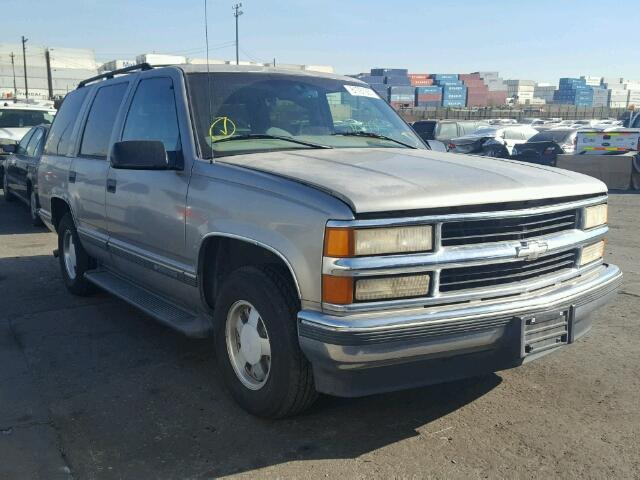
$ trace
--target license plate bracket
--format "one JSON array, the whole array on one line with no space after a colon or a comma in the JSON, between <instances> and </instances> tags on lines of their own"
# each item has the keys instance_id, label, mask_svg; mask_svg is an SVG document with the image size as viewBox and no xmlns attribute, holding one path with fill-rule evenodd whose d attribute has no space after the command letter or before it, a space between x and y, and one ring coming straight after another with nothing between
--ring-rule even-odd
<instances>
[{"instance_id":1,"label":"license plate bracket","mask_svg":"<svg viewBox=\"0 0 640 480\"><path fill-rule=\"evenodd\" d=\"M567 309L547 311L526 315L520 317L521 327L521 357L523 358L562 346L573 342L572 328L573 320L573 307Z\"/></svg>"}]
</instances>

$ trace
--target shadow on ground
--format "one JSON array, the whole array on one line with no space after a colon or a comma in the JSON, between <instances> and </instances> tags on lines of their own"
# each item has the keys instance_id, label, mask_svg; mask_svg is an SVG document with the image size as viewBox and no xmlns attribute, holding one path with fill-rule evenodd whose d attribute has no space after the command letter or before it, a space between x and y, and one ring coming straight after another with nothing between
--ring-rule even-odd
<instances>
[{"instance_id":1,"label":"shadow on ground","mask_svg":"<svg viewBox=\"0 0 640 480\"><path fill-rule=\"evenodd\" d=\"M210 478L305 459L351 459L404 439L427 433L429 423L473 401L496 387L502 381L496 375L425 388L358 399L321 398L310 411L297 417L278 421L267 421L250 416L236 406L224 389L217 373L210 340L191 340L165 328L131 307L104 293L85 298L73 297L65 291L59 278L57 261L49 255L0 259L0 288L4 293L0 318L9 318L19 344L24 351L74 474L78 478Z\"/></svg>"}]
</instances>

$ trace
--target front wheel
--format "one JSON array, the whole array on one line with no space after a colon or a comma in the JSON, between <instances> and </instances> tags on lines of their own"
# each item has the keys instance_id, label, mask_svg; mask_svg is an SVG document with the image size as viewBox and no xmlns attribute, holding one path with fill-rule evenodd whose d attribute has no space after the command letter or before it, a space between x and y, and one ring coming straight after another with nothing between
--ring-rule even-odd
<instances>
[{"instance_id":1,"label":"front wheel","mask_svg":"<svg viewBox=\"0 0 640 480\"><path fill-rule=\"evenodd\" d=\"M318 398L314 386L312 369L299 347L296 324L297 300L291 287L283 277L274 270L243 267L230 274L226 279L216 300L214 317L215 333L215 346L219 368L225 384L236 401L247 411L261 417L276 418L294 415L309 407Z\"/></svg>"},{"instance_id":2,"label":"front wheel","mask_svg":"<svg viewBox=\"0 0 640 480\"><path fill-rule=\"evenodd\" d=\"M95 261L87 254L82 245L75 227L72 215L67 212L60 222L58 228L58 253L61 272L65 285L70 292L76 295L83 296L91 294L94 290L94 286L85 279L84 274L95 266Z\"/></svg>"}]
</instances>

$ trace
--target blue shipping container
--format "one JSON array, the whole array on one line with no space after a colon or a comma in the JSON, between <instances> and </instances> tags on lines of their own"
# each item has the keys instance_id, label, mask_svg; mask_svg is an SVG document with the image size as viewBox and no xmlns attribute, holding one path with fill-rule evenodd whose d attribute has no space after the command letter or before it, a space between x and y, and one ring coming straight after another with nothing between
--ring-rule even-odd
<instances>
[{"instance_id":1,"label":"blue shipping container","mask_svg":"<svg viewBox=\"0 0 640 480\"><path fill-rule=\"evenodd\" d=\"M459 79L459 75L457 74L435 74L431 77L437 80L457 80Z\"/></svg>"},{"instance_id":2,"label":"blue shipping container","mask_svg":"<svg viewBox=\"0 0 640 480\"><path fill-rule=\"evenodd\" d=\"M416 94L420 95L421 94L442 94L443 90L443 88L439 86L419 86L421 87L416 87Z\"/></svg>"}]
</instances>

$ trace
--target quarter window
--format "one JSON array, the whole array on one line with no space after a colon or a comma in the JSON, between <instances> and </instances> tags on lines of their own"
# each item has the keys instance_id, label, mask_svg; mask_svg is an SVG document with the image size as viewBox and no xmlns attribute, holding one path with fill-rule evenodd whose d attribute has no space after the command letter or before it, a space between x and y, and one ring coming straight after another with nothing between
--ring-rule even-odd
<instances>
[{"instance_id":1,"label":"quarter window","mask_svg":"<svg viewBox=\"0 0 640 480\"><path fill-rule=\"evenodd\" d=\"M119 83L99 88L92 104L87 120L85 128L80 151L80 155L88 157L99 158L106 158L108 153L109 143L118 111L121 104L128 85L127 83Z\"/></svg>"},{"instance_id":2,"label":"quarter window","mask_svg":"<svg viewBox=\"0 0 640 480\"><path fill-rule=\"evenodd\" d=\"M66 96L55 118L49 133L45 148L45 153L51 155L60 155L64 156L68 155L72 140L71 136L82 105L86 96L88 90L85 88L81 88L70 93Z\"/></svg>"},{"instance_id":3,"label":"quarter window","mask_svg":"<svg viewBox=\"0 0 640 480\"><path fill-rule=\"evenodd\" d=\"M162 141L167 152L175 152L181 150L181 146L173 84L171 79L163 77L143 80L139 83L129 109L122 136L122 140L151 140Z\"/></svg>"}]
</instances>

